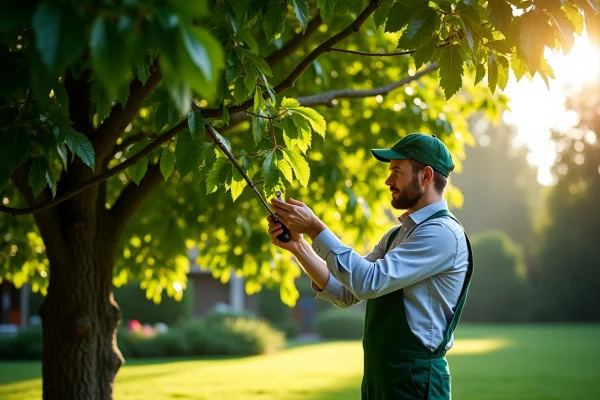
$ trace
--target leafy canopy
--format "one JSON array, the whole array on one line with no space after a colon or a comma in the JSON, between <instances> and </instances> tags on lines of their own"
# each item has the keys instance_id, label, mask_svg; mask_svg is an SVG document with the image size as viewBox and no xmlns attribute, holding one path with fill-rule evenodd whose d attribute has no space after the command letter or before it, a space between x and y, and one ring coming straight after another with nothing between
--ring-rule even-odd
<instances>
[{"instance_id":1,"label":"leafy canopy","mask_svg":"<svg viewBox=\"0 0 600 400\"><path fill-rule=\"evenodd\" d=\"M382 178L385 168L371 159L368 149L388 145L400 135L416 131L436 134L451 148L459 165L466 145L472 142L465 119L479 110L496 119L507 98L491 94L480 82L485 78L491 93L505 88L511 70L518 79L536 74L547 80L554 75L543 54L546 48L568 51L585 24L594 33L599 21L597 1L220 0L26 1L0 6L0 189L3 194L2 212L14 213L14 208L26 206L18 195L31 189L28 205L79 195L78 189L96 178L108 179L97 194L102 213L112 214L127 208L127 199L148 195L143 188L158 178L170 181L158 187L130 222L115 266L115 285L139 278L149 297L158 301L163 290L180 297L173 282L185 282L189 248L199 248L198 261L225 282L233 271L247 276L247 291L260 290L260 284L282 283L282 297L291 304L297 295L292 283L299 269L271 246L264 229L266 212L204 128L209 123L222 133L218 136L267 197L277 189L307 201L345 240L366 240L393 223L381 210L389 206ZM31 280L35 288L44 290L51 272L44 245L31 217L0 217L3 232L0 275L18 284ZM461 204L460 191L450 187L448 198L454 204ZM369 58L377 53L411 54ZM429 65L417 79L416 70Z\"/></svg>"}]
</instances>

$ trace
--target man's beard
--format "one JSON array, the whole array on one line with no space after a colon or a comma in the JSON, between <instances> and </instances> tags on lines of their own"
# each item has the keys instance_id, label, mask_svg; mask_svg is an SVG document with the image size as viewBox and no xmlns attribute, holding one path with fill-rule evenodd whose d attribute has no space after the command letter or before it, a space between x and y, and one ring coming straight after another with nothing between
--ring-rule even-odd
<instances>
[{"instance_id":1,"label":"man's beard","mask_svg":"<svg viewBox=\"0 0 600 400\"><path fill-rule=\"evenodd\" d=\"M392 205L395 209L404 210L414 207L424 194L424 190L418 185L418 180L417 176L413 176L411 183L407 187L402 190L395 188L393 189L398 189L398 198L392 198Z\"/></svg>"}]
</instances>

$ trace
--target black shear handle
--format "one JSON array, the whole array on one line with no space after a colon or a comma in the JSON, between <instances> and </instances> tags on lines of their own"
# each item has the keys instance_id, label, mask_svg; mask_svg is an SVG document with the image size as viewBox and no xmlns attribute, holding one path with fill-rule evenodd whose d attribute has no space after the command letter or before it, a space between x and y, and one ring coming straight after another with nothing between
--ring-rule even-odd
<instances>
[{"instance_id":1,"label":"black shear handle","mask_svg":"<svg viewBox=\"0 0 600 400\"><path fill-rule=\"evenodd\" d=\"M282 222L277 219L277 217L273 216L274 222L276 223L280 223L281 225L281 229L283 229L283 232L277 236L277 239L282 242L286 243L290 241L291 239L291 235L289 230Z\"/></svg>"}]
</instances>

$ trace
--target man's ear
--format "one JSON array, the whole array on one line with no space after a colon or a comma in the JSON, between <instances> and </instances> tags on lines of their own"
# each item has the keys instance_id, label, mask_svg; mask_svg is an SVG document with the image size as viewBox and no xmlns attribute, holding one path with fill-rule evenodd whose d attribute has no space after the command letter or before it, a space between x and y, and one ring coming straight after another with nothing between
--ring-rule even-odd
<instances>
[{"instance_id":1,"label":"man's ear","mask_svg":"<svg viewBox=\"0 0 600 400\"><path fill-rule=\"evenodd\" d=\"M426 166L423 171L424 171L423 179L423 183L433 183L434 175L434 171L432 167L428 166Z\"/></svg>"}]
</instances>

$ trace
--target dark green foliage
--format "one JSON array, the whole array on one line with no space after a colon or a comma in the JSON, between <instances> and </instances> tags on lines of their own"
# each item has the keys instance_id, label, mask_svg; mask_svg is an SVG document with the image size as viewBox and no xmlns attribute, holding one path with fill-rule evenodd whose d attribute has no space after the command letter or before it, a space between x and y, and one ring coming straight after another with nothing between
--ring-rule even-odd
<instances>
[{"instance_id":1,"label":"dark green foliage","mask_svg":"<svg viewBox=\"0 0 600 400\"><path fill-rule=\"evenodd\" d=\"M580 113L580 130L564 135L556 135L555 139L563 150L560 154L555 169L559 180L548 196L548 223L540 241L539 266L536 272L539 287L536 317L543 320L578 321L600 321L600 294L597 283L600 279L599 253L600 233L600 148L600 99L598 95L600 84L596 83L573 95L569 103L570 108Z\"/></svg>"},{"instance_id":2,"label":"dark green foliage","mask_svg":"<svg viewBox=\"0 0 600 400\"><path fill-rule=\"evenodd\" d=\"M41 359L42 353L42 331L41 326L32 326L14 336L0 336L0 360L37 360Z\"/></svg>"},{"instance_id":3,"label":"dark green foliage","mask_svg":"<svg viewBox=\"0 0 600 400\"><path fill-rule=\"evenodd\" d=\"M363 334L364 326L364 313L351 308L345 309L335 308L320 312L316 320L316 331L323 339L361 339Z\"/></svg>"},{"instance_id":4,"label":"dark green foliage","mask_svg":"<svg viewBox=\"0 0 600 400\"><path fill-rule=\"evenodd\" d=\"M139 283L132 282L121 287L114 289L114 296L122 312L122 326L127 324L128 320L137 320L144 324L155 324L160 322L170 325L177 324L187 320L192 317L194 293L193 287L189 287L185 292L181 301L165 296L159 304L155 304L152 300L147 300L145 291L139 288Z\"/></svg>"},{"instance_id":5,"label":"dark green foliage","mask_svg":"<svg viewBox=\"0 0 600 400\"><path fill-rule=\"evenodd\" d=\"M471 239L476 268L472 280L467 301L462 316L462 321L477 322L519 322L528 319L528 287L526 277L526 267L524 262L523 249L505 234L501 232L487 232L473 236Z\"/></svg>"}]
</instances>

